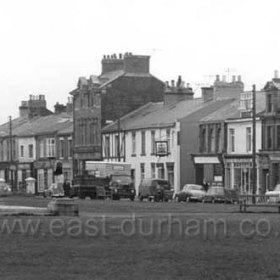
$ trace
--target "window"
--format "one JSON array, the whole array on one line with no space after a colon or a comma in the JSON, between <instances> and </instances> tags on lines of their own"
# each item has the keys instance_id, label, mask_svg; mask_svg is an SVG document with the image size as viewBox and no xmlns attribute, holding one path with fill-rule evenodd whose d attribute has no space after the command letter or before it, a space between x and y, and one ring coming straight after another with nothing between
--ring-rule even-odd
<instances>
[{"instance_id":1,"label":"window","mask_svg":"<svg viewBox=\"0 0 280 280\"><path fill-rule=\"evenodd\" d=\"M108 134L105 138L105 157L108 157L106 158L110 157L110 138Z\"/></svg>"},{"instance_id":2,"label":"window","mask_svg":"<svg viewBox=\"0 0 280 280\"><path fill-rule=\"evenodd\" d=\"M250 152L252 149L252 136L251 127L247 127L246 130L246 148L247 152Z\"/></svg>"},{"instance_id":3,"label":"window","mask_svg":"<svg viewBox=\"0 0 280 280\"><path fill-rule=\"evenodd\" d=\"M272 112L273 108L272 96L273 95L269 94L267 96L267 110L268 112Z\"/></svg>"},{"instance_id":4,"label":"window","mask_svg":"<svg viewBox=\"0 0 280 280\"><path fill-rule=\"evenodd\" d=\"M55 157L55 139L53 138L48 138L47 140L46 155L48 157Z\"/></svg>"},{"instance_id":5,"label":"window","mask_svg":"<svg viewBox=\"0 0 280 280\"><path fill-rule=\"evenodd\" d=\"M272 126L268 126L267 129L267 148L270 149L272 148L272 141L273 137L272 135L273 133Z\"/></svg>"},{"instance_id":6,"label":"window","mask_svg":"<svg viewBox=\"0 0 280 280\"><path fill-rule=\"evenodd\" d=\"M278 125L277 128L277 149L280 149L280 125Z\"/></svg>"},{"instance_id":7,"label":"window","mask_svg":"<svg viewBox=\"0 0 280 280\"><path fill-rule=\"evenodd\" d=\"M167 163L167 172L168 180L170 183L171 187L174 187L174 163Z\"/></svg>"},{"instance_id":8,"label":"window","mask_svg":"<svg viewBox=\"0 0 280 280\"><path fill-rule=\"evenodd\" d=\"M145 155L146 153L146 135L145 131L142 131L141 134L141 155Z\"/></svg>"},{"instance_id":9,"label":"window","mask_svg":"<svg viewBox=\"0 0 280 280\"><path fill-rule=\"evenodd\" d=\"M22 144L20 147L20 157L24 157L24 147Z\"/></svg>"},{"instance_id":10,"label":"window","mask_svg":"<svg viewBox=\"0 0 280 280\"><path fill-rule=\"evenodd\" d=\"M72 158L73 150L72 143L72 139L70 136L68 139L68 158Z\"/></svg>"},{"instance_id":11,"label":"window","mask_svg":"<svg viewBox=\"0 0 280 280\"><path fill-rule=\"evenodd\" d=\"M206 129L204 127L200 127L200 131L201 135L200 140L200 151L201 153L205 152L206 138Z\"/></svg>"},{"instance_id":12,"label":"window","mask_svg":"<svg viewBox=\"0 0 280 280\"><path fill-rule=\"evenodd\" d=\"M33 158L33 144L29 144L31 145L28 145L28 150L29 158Z\"/></svg>"},{"instance_id":13,"label":"window","mask_svg":"<svg viewBox=\"0 0 280 280\"><path fill-rule=\"evenodd\" d=\"M151 163L151 178L156 178L156 164L155 163Z\"/></svg>"},{"instance_id":14,"label":"window","mask_svg":"<svg viewBox=\"0 0 280 280\"><path fill-rule=\"evenodd\" d=\"M155 138L155 132L153 129L151 132L151 154L155 154L156 153Z\"/></svg>"},{"instance_id":15,"label":"window","mask_svg":"<svg viewBox=\"0 0 280 280\"><path fill-rule=\"evenodd\" d=\"M158 178L163 179L165 178L164 165L163 163L159 163L157 164Z\"/></svg>"},{"instance_id":16,"label":"window","mask_svg":"<svg viewBox=\"0 0 280 280\"><path fill-rule=\"evenodd\" d=\"M145 177L145 163L141 163L140 166L141 179L144 179Z\"/></svg>"},{"instance_id":17,"label":"window","mask_svg":"<svg viewBox=\"0 0 280 280\"><path fill-rule=\"evenodd\" d=\"M229 146L230 152L234 152L235 150L235 130L233 129L229 129Z\"/></svg>"},{"instance_id":18,"label":"window","mask_svg":"<svg viewBox=\"0 0 280 280\"><path fill-rule=\"evenodd\" d=\"M136 132L132 132L132 155L136 155Z\"/></svg>"},{"instance_id":19,"label":"window","mask_svg":"<svg viewBox=\"0 0 280 280\"><path fill-rule=\"evenodd\" d=\"M119 158L120 156L120 146L119 139L119 135L115 135L115 156Z\"/></svg>"},{"instance_id":20,"label":"window","mask_svg":"<svg viewBox=\"0 0 280 280\"><path fill-rule=\"evenodd\" d=\"M167 149L169 153L171 146L171 134L170 129L166 129L166 138L168 145Z\"/></svg>"},{"instance_id":21,"label":"window","mask_svg":"<svg viewBox=\"0 0 280 280\"><path fill-rule=\"evenodd\" d=\"M210 152L215 152L215 130L212 128L210 131Z\"/></svg>"},{"instance_id":22,"label":"window","mask_svg":"<svg viewBox=\"0 0 280 280\"><path fill-rule=\"evenodd\" d=\"M64 140L62 137L59 141L59 156L60 158L64 158L65 157L64 146Z\"/></svg>"},{"instance_id":23,"label":"window","mask_svg":"<svg viewBox=\"0 0 280 280\"><path fill-rule=\"evenodd\" d=\"M216 150L217 152L221 152L221 143L220 145L221 141L221 128L219 127L217 128L216 139Z\"/></svg>"},{"instance_id":24,"label":"window","mask_svg":"<svg viewBox=\"0 0 280 280\"><path fill-rule=\"evenodd\" d=\"M39 154L40 158L43 158L45 156L44 151L44 140L39 140L39 150L40 148Z\"/></svg>"}]
</instances>

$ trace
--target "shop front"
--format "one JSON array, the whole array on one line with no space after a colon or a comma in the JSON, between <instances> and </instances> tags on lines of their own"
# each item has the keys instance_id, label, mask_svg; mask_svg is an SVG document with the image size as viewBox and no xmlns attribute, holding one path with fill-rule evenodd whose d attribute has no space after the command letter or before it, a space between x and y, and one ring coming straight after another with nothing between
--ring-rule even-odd
<instances>
[{"instance_id":1,"label":"shop front","mask_svg":"<svg viewBox=\"0 0 280 280\"><path fill-rule=\"evenodd\" d=\"M234 156L225 156L225 183L226 187L237 190L241 194L253 194L253 177L252 166L253 168L252 159L252 155L236 155ZM257 163L257 181L256 179L257 186L256 190L257 194L260 192L259 185L259 169Z\"/></svg>"},{"instance_id":2,"label":"shop front","mask_svg":"<svg viewBox=\"0 0 280 280\"><path fill-rule=\"evenodd\" d=\"M202 185L204 180L210 185L214 185L218 183L220 184L218 185L223 185L224 180L223 167L223 163L220 155L215 156L205 155L193 155L193 159L195 166L196 185L197 184Z\"/></svg>"}]
</instances>

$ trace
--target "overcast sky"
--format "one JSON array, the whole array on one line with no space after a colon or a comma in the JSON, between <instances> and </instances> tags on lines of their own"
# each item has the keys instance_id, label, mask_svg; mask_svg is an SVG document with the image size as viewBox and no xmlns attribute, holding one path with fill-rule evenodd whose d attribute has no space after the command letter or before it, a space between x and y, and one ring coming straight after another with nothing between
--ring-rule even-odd
<instances>
[{"instance_id":1,"label":"overcast sky","mask_svg":"<svg viewBox=\"0 0 280 280\"><path fill-rule=\"evenodd\" d=\"M280 38L279 33L280 21L278 0L261 1L257 0L146 0L52 0L10 0L1 2L0 7L0 81L1 99L0 122L7 122L9 114L18 118L18 110L21 100L28 100L30 94L46 94L48 108L52 110L57 101L65 104L70 91L75 88L79 77L101 73L101 61L103 54L131 52L135 54L146 54L151 55L150 65L151 73L164 81L174 79L179 75L194 88L199 96L199 86L213 81L215 74L227 75L226 69L230 69L229 75L241 75L247 89L251 89L254 83L258 89L263 87L266 81L273 77L274 70L279 69Z\"/></svg>"}]
</instances>

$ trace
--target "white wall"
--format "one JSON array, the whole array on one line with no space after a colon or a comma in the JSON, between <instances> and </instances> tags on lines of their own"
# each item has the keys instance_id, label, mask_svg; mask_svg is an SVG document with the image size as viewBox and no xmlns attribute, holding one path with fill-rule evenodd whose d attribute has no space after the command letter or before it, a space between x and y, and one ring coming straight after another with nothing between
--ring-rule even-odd
<instances>
[{"instance_id":1,"label":"white wall","mask_svg":"<svg viewBox=\"0 0 280 280\"><path fill-rule=\"evenodd\" d=\"M247 152L246 141L246 129L247 127L251 127L252 136L253 134L252 121L248 120L242 121L241 122L240 119L235 122L228 122L227 135L227 153L230 154L250 154L253 152L251 151ZM256 151L258 152L261 148L262 140L261 121L257 119L256 124ZM235 132L235 150L233 153L231 150L229 136L230 138L229 130L234 128ZM251 145L252 147L252 142Z\"/></svg>"},{"instance_id":2,"label":"white wall","mask_svg":"<svg viewBox=\"0 0 280 280\"><path fill-rule=\"evenodd\" d=\"M34 137L28 137L26 138L19 138L18 141L18 154L19 162L33 162L36 158L36 142ZM29 145L33 145L33 156L31 159L29 156L29 151L28 149ZM21 146L25 147L24 148L24 155L25 156L21 157Z\"/></svg>"}]
</instances>

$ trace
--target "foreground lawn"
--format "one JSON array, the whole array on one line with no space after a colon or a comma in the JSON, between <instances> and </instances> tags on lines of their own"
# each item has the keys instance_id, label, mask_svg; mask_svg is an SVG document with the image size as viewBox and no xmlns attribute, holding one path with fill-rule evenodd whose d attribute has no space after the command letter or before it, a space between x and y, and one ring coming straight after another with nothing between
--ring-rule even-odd
<instances>
[{"instance_id":1,"label":"foreground lawn","mask_svg":"<svg viewBox=\"0 0 280 280\"><path fill-rule=\"evenodd\" d=\"M145 279L280 279L280 266L278 262L280 255L280 232L279 213L257 213L239 214L237 205L218 205L194 203L156 203L121 201L102 201L78 200L81 215L77 218L65 217L22 217L0 216L0 257L1 261L0 272L0 279ZM0 200L6 204L44 207L49 203L47 199L12 197ZM28 225L34 226L32 231Z\"/></svg>"}]
</instances>

